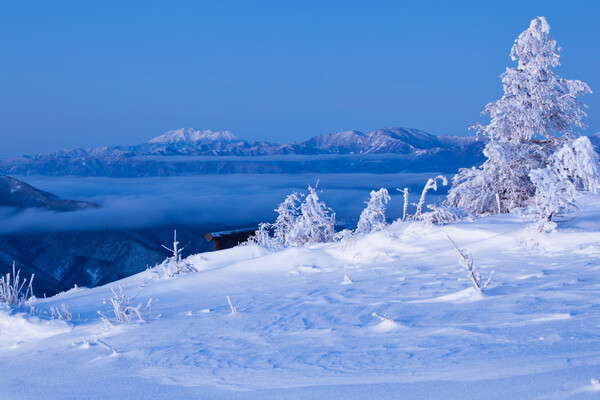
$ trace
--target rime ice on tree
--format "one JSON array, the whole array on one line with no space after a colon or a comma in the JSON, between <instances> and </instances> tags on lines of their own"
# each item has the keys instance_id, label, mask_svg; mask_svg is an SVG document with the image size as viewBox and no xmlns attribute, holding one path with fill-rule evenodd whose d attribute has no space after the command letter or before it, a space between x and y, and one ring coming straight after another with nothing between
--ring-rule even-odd
<instances>
[{"instance_id":1,"label":"rime ice on tree","mask_svg":"<svg viewBox=\"0 0 600 400\"><path fill-rule=\"evenodd\" d=\"M530 171L548 166L550 155L560 146L556 136L567 134L572 127L584 128L585 104L578 99L591 91L588 85L578 80L568 80L557 77L551 69L559 64L556 42L549 35L550 28L544 16L531 21L530 27L519 35L511 50L511 58L518 63L517 68L508 68L501 76L504 93L501 99L488 104L481 114L490 114L491 120L488 125L474 124L470 127L491 138L484 151L488 160L479 168L463 169L453 178L453 186L448 195L447 205L460 207L479 215L509 212L527 205L536 192L535 184L530 180Z\"/></svg>"},{"instance_id":2,"label":"rime ice on tree","mask_svg":"<svg viewBox=\"0 0 600 400\"><path fill-rule=\"evenodd\" d=\"M370 194L371 198L367 203L367 207L361 213L356 230L357 233L368 233L382 229L386 226L385 211L386 205L390 198L387 188L382 188L377 191L372 190Z\"/></svg>"}]
</instances>

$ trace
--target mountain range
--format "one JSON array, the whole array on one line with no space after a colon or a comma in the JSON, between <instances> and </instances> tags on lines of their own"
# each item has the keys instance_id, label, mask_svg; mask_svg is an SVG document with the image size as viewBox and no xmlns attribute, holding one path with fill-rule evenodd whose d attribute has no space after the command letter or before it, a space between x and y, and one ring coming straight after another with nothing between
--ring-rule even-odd
<instances>
[{"instance_id":1,"label":"mountain range","mask_svg":"<svg viewBox=\"0 0 600 400\"><path fill-rule=\"evenodd\" d=\"M16 209L35 208L43 208L50 211L74 211L89 208L96 208L101 207L94 203L79 201L62 199L55 195L35 188L20 180L8 176L0 177L0 207L11 207Z\"/></svg>"},{"instance_id":2,"label":"mountain range","mask_svg":"<svg viewBox=\"0 0 600 400\"><path fill-rule=\"evenodd\" d=\"M435 136L419 130L403 128L385 128L366 133L355 131L346 131L316 136L304 141L280 144L262 141L252 142L237 138L229 131L200 131L189 128L169 131L142 144L131 146L118 146L84 149L67 149L51 153L4 159L0 160L0 173L15 175L37 174L48 175L104 176L117 177L164 176L194 173L290 173L365 172L380 173L434 171L453 172L459 168L471 166L483 162L482 149L485 143L472 137L448 136Z\"/></svg>"}]
</instances>

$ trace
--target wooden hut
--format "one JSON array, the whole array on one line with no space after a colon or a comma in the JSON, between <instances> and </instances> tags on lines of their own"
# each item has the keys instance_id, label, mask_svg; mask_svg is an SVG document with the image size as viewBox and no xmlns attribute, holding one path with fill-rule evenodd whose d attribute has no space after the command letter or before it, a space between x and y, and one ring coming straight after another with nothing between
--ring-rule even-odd
<instances>
[{"instance_id":1,"label":"wooden hut","mask_svg":"<svg viewBox=\"0 0 600 400\"><path fill-rule=\"evenodd\" d=\"M253 235L258 228L249 228L233 230L206 233L205 237L206 241L213 241L215 251L234 247L241 243L246 241L251 235Z\"/></svg>"}]
</instances>

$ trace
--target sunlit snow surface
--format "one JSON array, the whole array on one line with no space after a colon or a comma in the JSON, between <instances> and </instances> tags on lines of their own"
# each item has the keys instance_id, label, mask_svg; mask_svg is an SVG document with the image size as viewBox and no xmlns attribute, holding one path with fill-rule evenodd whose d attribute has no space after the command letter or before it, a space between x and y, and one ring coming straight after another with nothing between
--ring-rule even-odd
<instances>
[{"instance_id":1,"label":"sunlit snow surface","mask_svg":"<svg viewBox=\"0 0 600 400\"><path fill-rule=\"evenodd\" d=\"M2 399L40 398L63 399L97 398L284 399L361 399L384 398L413 399L529 399L598 398L600 391L600 199L587 199L574 220L560 224L557 231L548 235L531 236L518 216L506 215L440 227L416 223L395 223L387 230L342 244L326 244L271 253L254 245L188 257L199 272L172 278L157 279L151 270L102 288L75 290L31 303L39 311L66 304L75 316L72 321L58 321L1 308L0 313L0 390ZM118 284L137 302L146 303L149 298L158 299L145 323L103 325L96 311L109 312L102 302ZM485 276L495 269L495 277L484 295L476 293L458 261L458 255L446 234L473 255L477 267ZM230 297L238 313L232 314L226 296Z\"/></svg>"}]
</instances>

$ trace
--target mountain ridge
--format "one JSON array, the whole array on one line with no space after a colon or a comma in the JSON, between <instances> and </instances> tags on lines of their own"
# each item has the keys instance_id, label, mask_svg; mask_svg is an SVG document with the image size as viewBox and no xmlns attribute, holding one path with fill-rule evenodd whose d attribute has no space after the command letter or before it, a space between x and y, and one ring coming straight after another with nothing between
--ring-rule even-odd
<instances>
[{"instance_id":1,"label":"mountain ridge","mask_svg":"<svg viewBox=\"0 0 600 400\"><path fill-rule=\"evenodd\" d=\"M46 154L0 159L0 173L15 175L35 174L56 176L64 175L125 177L166 176L190 173L287 173L310 172L319 173L366 172L378 173L431 171L455 171L461 167L469 167L483 161L482 151L484 142L472 137L463 137L447 135L437 136L415 129L388 127L365 133L353 130L318 135L306 140L281 144L264 141L249 141L238 138L229 131L196 130L192 128L182 128L169 131L144 143L131 146L113 146L83 149L66 149ZM278 161L259 159L259 156L283 156L287 155L315 156L320 155L340 155L327 160L310 159L299 162L288 159ZM375 162L365 156L396 154L398 159L390 163ZM236 156L241 158L234 160L223 160L219 156ZM199 161L186 156L205 156L210 157ZM146 156L167 156L159 160L151 160Z\"/></svg>"}]
</instances>

